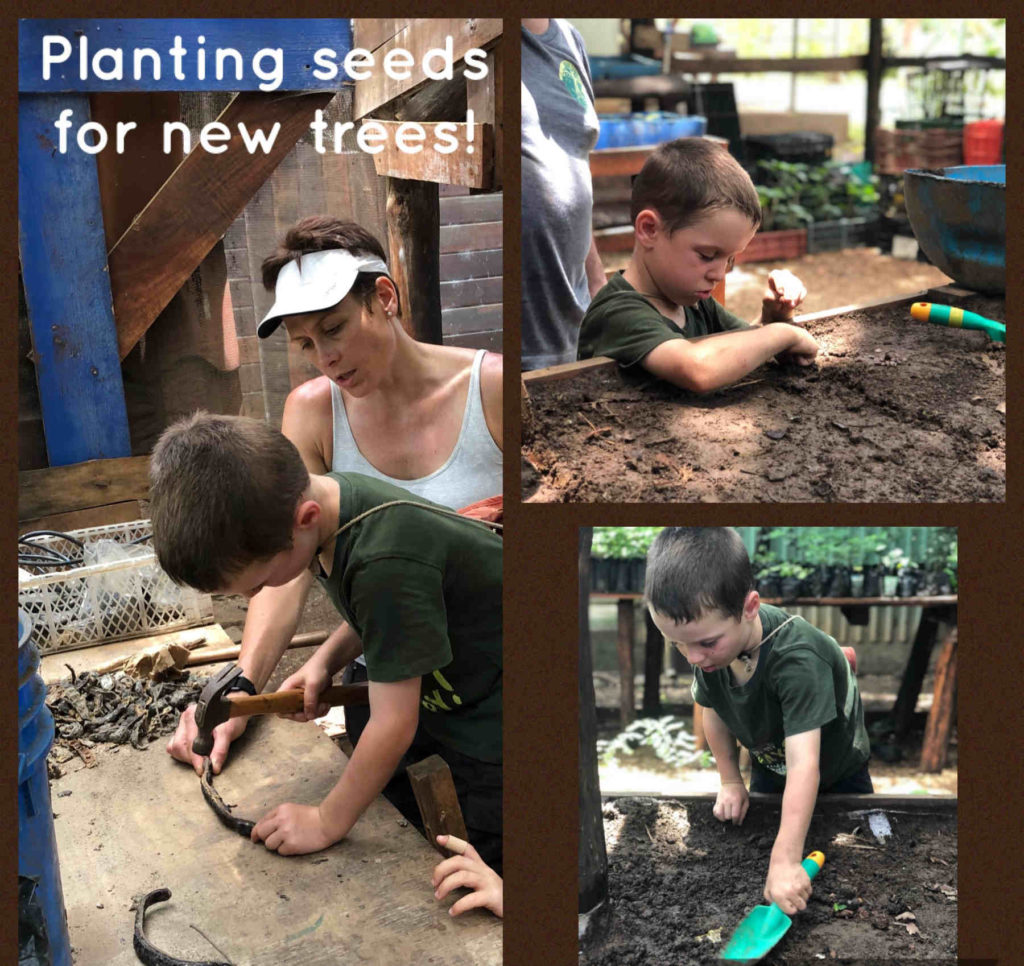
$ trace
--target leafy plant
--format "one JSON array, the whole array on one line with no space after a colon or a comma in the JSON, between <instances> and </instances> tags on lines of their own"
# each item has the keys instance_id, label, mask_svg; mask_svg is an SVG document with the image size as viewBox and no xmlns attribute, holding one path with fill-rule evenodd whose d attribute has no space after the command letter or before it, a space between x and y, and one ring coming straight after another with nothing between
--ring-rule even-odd
<instances>
[{"instance_id":1,"label":"leafy plant","mask_svg":"<svg viewBox=\"0 0 1024 966\"><path fill-rule=\"evenodd\" d=\"M875 178L864 180L851 165L841 164L812 165L775 159L758 160L755 172L756 184L763 215L763 231L799 228L818 222L871 215L880 200Z\"/></svg>"},{"instance_id":2,"label":"leafy plant","mask_svg":"<svg viewBox=\"0 0 1024 966\"><path fill-rule=\"evenodd\" d=\"M591 555L595 557L624 559L645 557L652 541L663 528L659 527L594 527Z\"/></svg>"},{"instance_id":3,"label":"leafy plant","mask_svg":"<svg viewBox=\"0 0 1024 966\"><path fill-rule=\"evenodd\" d=\"M642 718L635 721L611 740L597 740L597 750L600 761L609 765L617 756L630 756L641 747L648 746L659 759L670 765L682 767L704 762L711 757L706 751L695 751L695 741L684 720L673 716L666 716L659 718Z\"/></svg>"}]
</instances>

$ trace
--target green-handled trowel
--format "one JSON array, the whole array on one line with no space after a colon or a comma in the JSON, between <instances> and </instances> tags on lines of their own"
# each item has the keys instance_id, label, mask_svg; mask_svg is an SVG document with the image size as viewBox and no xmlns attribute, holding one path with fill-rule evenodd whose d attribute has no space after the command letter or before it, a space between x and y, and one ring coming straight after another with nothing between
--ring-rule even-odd
<instances>
[{"instance_id":1,"label":"green-handled trowel","mask_svg":"<svg viewBox=\"0 0 1024 966\"><path fill-rule=\"evenodd\" d=\"M775 904L755 907L741 922L719 958L723 960L753 963L759 960L773 948L791 926L792 920ZM812 880L826 860L823 853L816 851L803 860L802 866Z\"/></svg>"}]
</instances>

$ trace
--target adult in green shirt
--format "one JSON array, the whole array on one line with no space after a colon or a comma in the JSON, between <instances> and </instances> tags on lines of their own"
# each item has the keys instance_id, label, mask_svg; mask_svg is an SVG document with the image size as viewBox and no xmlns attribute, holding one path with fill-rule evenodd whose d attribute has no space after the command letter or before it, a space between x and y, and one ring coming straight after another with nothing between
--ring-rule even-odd
<instances>
[{"instance_id":1,"label":"adult in green shirt","mask_svg":"<svg viewBox=\"0 0 1024 966\"><path fill-rule=\"evenodd\" d=\"M285 855L320 851L344 837L404 759L421 720L425 734L416 756L438 752L451 767L470 839L485 862L501 874L501 539L487 527L387 483L357 474L309 475L294 444L259 420L199 413L176 423L163 434L152 455L150 495L154 545L161 565L174 580L207 591L252 597L264 587L281 587L302 579L309 568L320 577L331 599L363 640L369 676L370 719L338 783L317 807L285 803L269 811L255 825L252 838ZM315 700L344 662L329 638L300 671L308 712L323 713ZM281 655L249 652L247 670L261 676Z\"/></svg>"}]
</instances>

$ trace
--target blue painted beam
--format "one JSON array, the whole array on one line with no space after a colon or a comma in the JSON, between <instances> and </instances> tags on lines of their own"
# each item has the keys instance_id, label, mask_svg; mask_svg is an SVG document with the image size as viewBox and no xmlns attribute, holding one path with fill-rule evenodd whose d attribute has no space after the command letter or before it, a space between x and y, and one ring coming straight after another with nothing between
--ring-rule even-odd
<instances>
[{"instance_id":1,"label":"blue painted beam","mask_svg":"<svg viewBox=\"0 0 1024 966\"><path fill-rule=\"evenodd\" d=\"M146 91L270 91L326 90L339 87L346 78L341 66L352 45L351 20L343 19L78 19L23 19L19 21L19 92L28 93ZM220 48L239 51L242 77L238 79L235 59L228 57L220 81L216 76L216 50ZM150 49L158 55L161 77L155 80L151 58L142 59L139 78L135 78L135 49ZM96 73L110 74L116 66L114 55L95 56L104 48L122 51L121 79L103 79ZM50 42L51 60L67 57L59 63L51 63L49 80L43 79L45 37L58 38ZM337 66L336 77L330 78L313 56L323 48L334 53L321 56L325 65ZM200 53L205 54L205 77L200 77ZM82 76L83 50L87 76ZM171 54L174 47L181 47L181 54Z\"/></svg>"},{"instance_id":2,"label":"blue painted beam","mask_svg":"<svg viewBox=\"0 0 1024 966\"><path fill-rule=\"evenodd\" d=\"M48 456L51 466L130 455L130 439L107 265L95 157L73 148L62 155L56 149L53 122L63 108L71 108L79 118L89 118L88 94L70 95L22 95L19 99L18 162L19 186L19 247Z\"/></svg>"}]
</instances>

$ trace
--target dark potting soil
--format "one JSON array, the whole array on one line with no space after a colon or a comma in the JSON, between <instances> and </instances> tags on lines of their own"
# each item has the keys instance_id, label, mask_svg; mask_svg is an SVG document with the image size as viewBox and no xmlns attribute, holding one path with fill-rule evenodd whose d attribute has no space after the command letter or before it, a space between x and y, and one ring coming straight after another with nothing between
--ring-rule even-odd
<instances>
[{"instance_id":1,"label":"dark potting soil","mask_svg":"<svg viewBox=\"0 0 1024 966\"><path fill-rule=\"evenodd\" d=\"M605 803L604 824L608 853L609 900L592 918L580 945L580 966L672 966L714 963L744 916L755 906L765 904L762 891L779 819L779 805L754 801L742 826L720 823L713 817L710 802L627 798ZM881 846L870 832L865 814L824 810L818 805L807 836L807 849L824 851L827 860L815 879L809 907L795 916L790 930L762 961L767 966L791 966L821 962L876 964L926 960L955 962L957 943L957 831L955 811L885 810L893 834Z\"/></svg>"},{"instance_id":2,"label":"dark potting soil","mask_svg":"<svg viewBox=\"0 0 1024 966\"><path fill-rule=\"evenodd\" d=\"M532 419L524 428L522 496L530 502L783 502L806 501L873 502L981 502L1005 500L1005 347L981 332L946 328L912 319L907 302L811 321L806 326L821 346L816 366L802 368L769 363L732 387L701 398L646 376L627 376L617 369L588 372L564 381L529 385ZM1003 321L1005 300L974 295L959 302L962 308Z\"/></svg>"}]
</instances>

